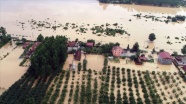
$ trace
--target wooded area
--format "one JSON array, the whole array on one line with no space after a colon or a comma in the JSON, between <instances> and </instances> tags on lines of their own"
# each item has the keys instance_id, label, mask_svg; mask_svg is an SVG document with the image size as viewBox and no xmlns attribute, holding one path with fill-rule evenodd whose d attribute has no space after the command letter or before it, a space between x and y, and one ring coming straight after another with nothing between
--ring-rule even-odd
<instances>
[{"instance_id":1,"label":"wooded area","mask_svg":"<svg viewBox=\"0 0 186 104\"><path fill-rule=\"evenodd\" d=\"M131 3L140 4L150 5L161 6L173 6L171 7L180 6L185 6L186 4L186 2L183 0L99 0L100 2L105 3L111 3L126 4L133 4Z\"/></svg>"},{"instance_id":2,"label":"wooded area","mask_svg":"<svg viewBox=\"0 0 186 104\"><path fill-rule=\"evenodd\" d=\"M31 58L31 67L29 71L29 72L33 72L34 76L41 76L45 77L50 75L53 72L61 69L67 57L67 48L66 46L67 40L68 39L63 36L59 36L53 37L54 36L50 37L46 37L42 44L38 47L34 53Z\"/></svg>"}]
</instances>

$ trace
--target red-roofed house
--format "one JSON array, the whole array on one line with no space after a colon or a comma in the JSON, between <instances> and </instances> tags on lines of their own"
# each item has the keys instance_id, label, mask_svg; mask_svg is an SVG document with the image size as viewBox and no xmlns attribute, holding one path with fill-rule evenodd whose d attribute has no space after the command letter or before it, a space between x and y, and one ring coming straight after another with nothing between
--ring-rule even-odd
<instances>
[{"instance_id":1,"label":"red-roofed house","mask_svg":"<svg viewBox=\"0 0 186 104\"><path fill-rule=\"evenodd\" d=\"M159 63L163 64L168 65L172 64L172 58L170 54L170 53L163 51L165 52L160 52L159 55L158 59Z\"/></svg>"},{"instance_id":2,"label":"red-roofed house","mask_svg":"<svg viewBox=\"0 0 186 104\"><path fill-rule=\"evenodd\" d=\"M94 45L94 43L92 42L87 42L86 45L88 47L93 47Z\"/></svg>"},{"instance_id":3,"label":"red-roofed house","mask_svg":"<svg viewBox=\"0 0 186 104\"><path fill-rule=\"evenodd\" d=\"M29 52L28 50L25 56L25 58L28 58L26 59L30 58L30 57L36 49L41 43L42 42L36 42L29 48Z\"/></svg>"},{"instance_id":4,"label":"red-roofed house","mask_svg":"<svg viewBox=\"0 0 186 104\"><path fill-rule=\"evenodd\" d=\"M76 46L76 42L74 41L69 41L67 45L69 47L75 47Z\"/></svg>"},{"instance_id":5,"label":"red-roofed house","mask_svg":"<svg viewBox=\"0 0 186 104\"><path fill-rule=\"evenodd\" d=\"M123 53L124 55L124 51L121 47L117 46L115 46L112 48L112 52L113 56L118 57L122 56Z\"/></svg>"},{"instance_id":6,"label":"red-roofed house","mask_svg":"<svg viewBox=\"0 0 186 104\"><path fill-rule=\"evenodd\" d=\"M147 58L145 56L141 56L138 58L142 61L147 61Z\"/></svg>"},{"instance_id":7,"label":"red-roofed house","mask_svg":"<svg viewBox=\"0 0 186 104\"><path fill-rule=\"evenodd\" d=\"M67 44L68 48L68 52L72 51L73 50L77 50L79 45L79 43L74 41L69 41Z\"/></svg>"},{"instance_id":8,"label":"red-roofed house","mask_svg":"<svg viewBox=\"0 0 186 104\"><path fill-rule=\"evenodd\" d=\"M25 42L23 45L23 49L27 48L30 43L31 42Z\"/></svg>"}]
</instances>

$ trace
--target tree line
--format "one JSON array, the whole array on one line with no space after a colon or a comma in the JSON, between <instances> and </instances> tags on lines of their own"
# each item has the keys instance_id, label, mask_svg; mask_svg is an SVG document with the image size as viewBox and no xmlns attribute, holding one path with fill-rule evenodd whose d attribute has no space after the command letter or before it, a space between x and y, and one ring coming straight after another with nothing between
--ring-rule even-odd
<instances>
[{"instance_id":1,"label":"tree line","mask_svg":"<svg viewBox=\"0 0 186 104\"><path fill-rule=\"evenodd\" d=\"M149 4L147 5L151 4L149 5L163 6L177 6L182 5L182 6L186 4L184 0L99 0L99 2L106 3L111 3L126 4L133 4L131 3L140 4Z\"/></svg>"}]
</instances>

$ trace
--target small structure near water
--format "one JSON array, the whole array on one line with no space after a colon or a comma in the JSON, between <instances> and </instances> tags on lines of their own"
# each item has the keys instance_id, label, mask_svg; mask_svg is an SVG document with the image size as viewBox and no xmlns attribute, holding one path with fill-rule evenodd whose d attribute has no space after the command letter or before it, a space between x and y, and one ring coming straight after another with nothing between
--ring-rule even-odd
<instances>
[{"instance_id":1,"label":"small structure near water","mask_svg":"<svg viewBox=\"0 0 186 104\"><path fill-rule=\"evenodd\" d=\"M186 56L175 56L174 63L179 66L186 66Z\"/></svg>"},{"instance_id":2,"label":"small structure near water","mask_svg":"<svg viewBox=\"0 0 186 104\"><path fill-rule=\"evenodd\" d=\"M163 64L164 65L168 65L172 64L172 58L170 54L170 53L163 51L165 52L160 52L158 58L159 63Z\"/></svg>"},{"instance_id":3,"label":"small structure near water","mask_svg":"<svg viewBox=\"0 0 186 104\"><path fill-rule=\"evenodd\" d=\"M70 41L67 43L68 51L69 52L73 50L78 50L79 43L75 41Z\"/></svg>"},{"instance_id":4,"label":"small structure near water","mask_svg":"<svg viewBox=\"0 0 186 104\"><path fill-rule=\"evenodd\" d=\"M124 51L120 46L114 46L112 49L112 53L114 57L118 57L123 56L121 55L125 52Z\"/></svg>"}]
</instances>

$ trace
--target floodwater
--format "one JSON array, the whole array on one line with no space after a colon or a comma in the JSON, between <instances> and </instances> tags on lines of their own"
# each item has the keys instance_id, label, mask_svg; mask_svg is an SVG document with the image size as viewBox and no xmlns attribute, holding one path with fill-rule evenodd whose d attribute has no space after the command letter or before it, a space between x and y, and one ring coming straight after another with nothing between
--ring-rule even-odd
<instances>
[{"instance_id":1,"label":"floodwater","mask_svg":"<svg viewBox=\"0 0 186 104\"><path fill-rule=\"evenodd\" d=\"M8 55L0 61L0 85L1 91L0 89L0 94L4 91L8 89L14 82L21 78L21 77L26 71L28 67L23 67L19 66L19 65L22 60L23 59L19 59L19 57L23 52L23 51L22 47L19 47L15 48L15 49L10 46L5 46L0 49L0 50L4 50L5 47L7 52L8 50L9 54L10 55Z\"/></svg>"},{"instance_id":2,"label":"floodwater","mask_svg":"<svg viewBox=\"0 0 186 104\"><path fill-rule=\"evenodd\" d=\"M86 55L87 65L87 70L90 69L94 70L101 71L103 67L104 57L103 55L96 55L92 54L90 55ZM73 60L74 57L73 54L69 54L67 59L65 63L63 68L64 70L68 70L69 68L69 64L73 64L72 63L75 65L76 69L75 69L76 71L78 67L78 63L81 62L82 68L81 66L82 69L80 70L83 70L83 61L85 58L85 56L82 52L81 56L81 60L79 61Z\"/></svg>"},{"instance_id":3,"label":"floodwater","mask_svg":"<svg viewBox=\"0 0 186 104\"><path fill-rule=\"evenodd\" d=\"M143 15L153 15L159 17L165 16L186 15L186 8L182 7L176 8L161 7L145 6L137 5L115 4L106 4L100 3L96 0L62 0L64 1L55 0L51 1L47 0L36 0L38 1L28 0L24 1L20 0L16 1L8 0L0 1L0 13L1 11L0 25L6 27L9 34L25 35L29 36L32 40L36 39L37 35L41 33L45 36L58 35L63 35L67 36L71 40L75 40L73 39L79 38L79 40L85 41L88 39L94 39L98 42L104 43L113 42L120 42L122 47L126 48L129 43L131 47L135 42L139 42L142 49L148 44L148 35L151 33L155 33L157 38L154 43L153 47L155 47L159 50L160 49L164 49L172 52L174 50L180 52L180 48L186 43L186 41L176 40L175 37L181 37L186 35L186 22L176 23L171 23L165 24L167 23L157 21L157 22L144 18L138 19L132 15L141 13ZM113 37L105 36L97 36L92 34L92 31L88 31L88 32L81 35L76 33L74 29L69 29L65 31L58 27L55 32L53 29L40 28L36 29L32 29L29 23L32 19L38 21L47 21L54 24L64 24L68 22L70 23L74 23L79 26L84 25L84 27L90 28L91 26L104 24L108 23L110 24L117 23L125 29L131 35L129 36L126 35ZM20 22L24 22L24 31L22 28ZM168 40L174 44L171 45L167 44ZM170 39L165 38L170 35ZM85 25L90 23L90 26ZM131 19L131 21L128 20Z\"/></svg>"},{"instance_id":4,"label":"floodwater","mask_svg":"<svg viewBox=\"0 0 186 104\"><path fill-rule=\"evenodd\" d=\"M180 50L185 43L186 45L186 41L181 41L180 39L182 36L186 36L186 22L176 23L166 23L143 18L138 19L132 15L141 13L143 15L153 15L159 17L165 16L186 15L186 8L182 7L176 8L161 7L145 6L137 5L115 4L104 4L100 3L96 0L51 0L24 0L0 0L0 25L6 28L8 33L20 36L26 36L27 39L35 40L37 36L41 33L45 36L49 36L62 35L67 36L71 40L78 38L82 41L86 41L88 39L94 39L98 42L104 43L113 42L119 42L124 49L129 43L131 48L136 41L140 44L140 48L144 49L149 44L149 52L155 46L156 50L163 49L170 52L176 51L180 52ZM49 22L53 24L61 24L65 25L66 22L73 23L79 26L83 25L89 29L93 26L100 25L108 23L110 24L117 23L125 29L130 35L129 37L125 34L121 36L112 37L106 36L97 36L92 34L92 31L88 30L87 33L77 34L74 29L69 28L69 29L65 31L61 28L57 28L55 32L53 29L40 28L38 29L33 29L29 23L32 19L36 21L45 21ZM16 48L14 51L10 52L13 48L9 46L6 46L0 49L0 56L2 57L8 53L10 54L7 57L0 61L0 87L7 89L26 72L27 67L19 67L20 62L19 57L23 51L20 47ZM99 70L102 70L103 60L102 56L92 56L87 55L88 64L88 68ZM145 64L141 68L145 70L147 68L155 70L157 66L161 69L170 70L172 73L173 66L168 66ZM157 39L153 43L148 41L148 35L151 33L155 33ZM69 62L71 64L73 56L69 54L69 56L63 69L68 69ZM139 66L129 65L124 65L125 61L123 61L122 67L140 68ZM115 65L119 66L119 64L108 63L112 66ZM171 45L167 44L168 40L174 44ZM19 22L24 23L24 29L22 26ZM179 37L180 40L176 40L175 37ZM170 39L167 39L167 36L170 36ZM88 23L91 26L87 26ZM131 21L128 20L131 19Z\"/></svg>"}]
</instances>

